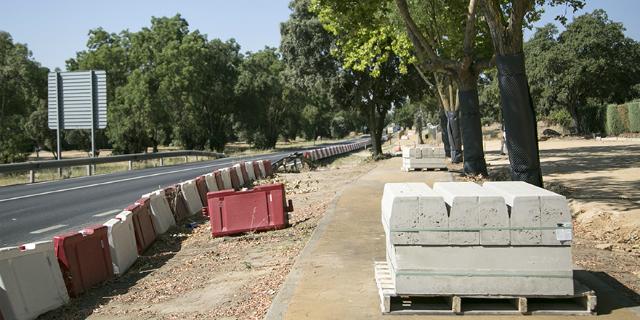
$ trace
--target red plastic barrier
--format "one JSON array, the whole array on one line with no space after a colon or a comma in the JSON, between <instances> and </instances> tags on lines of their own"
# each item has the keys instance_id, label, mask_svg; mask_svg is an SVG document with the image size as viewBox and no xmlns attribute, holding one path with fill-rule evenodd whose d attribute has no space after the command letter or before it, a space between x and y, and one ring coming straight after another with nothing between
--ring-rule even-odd
<instances>
[{"instance_id":1,"label":"red plastic barrier","mask_svg":"<svg viewBox=\"0 0 640 320\"><path fill-rule=\"evenodd\" d=\"M229 235L252 231L259 231L279 229L284 228L288 226L288 212L294 210L291 201L286 205L284 185L279 183L274 184L258 186L251 190L237 191L226 191L212 192L207 194L209 216L211 225L212 235L216 237Z\"/></svg>"},{"instance_id":2,"label":"red plastic barrier","mask_svg":"<svg viewBox=\"0 0 640 320\"><path fill-rule=\"evenodd\" d=\"M249 184L250 180L247 172L244 163L239 163L241 170L241 172L245 185Z\"/></svg>"},{"instance_id":3,"label":"red plastic barrier","mask_svg":"<svg viewBox=\"0 0 640 320\"><path fill-rule=\"evenodd\" d=\"M262 160L264 165L267 177L273 176L272 175L272 165L270 160Z\"/></svg>"},{"instance_id":4,"label":"red plastic barrier","mask_svg":"<svg viewBox=\"0 0 640 320\"><path fill-rule=\"evenodd\" d=\"M109 279L114 275L107 234L108 228L105 226L98 226L84 229L80 232L70 233L54 237L54 250L60 266L66 286L70 296L76 297L95 285Z\"/></svg>"},{"instance_id":5,"label":"red plastic barrier","mask_svg":"<svg viewBox=\"0 0 640 320\"><path fill-rule=\"evenodd\" d=\"M142 254L155 240L157 236L150 209L149 198L143 198L138 200L135 204L129 206L124 210L132 212L133 221L136 241L138 254Z\"/></svg>"},{"instance_id":6,"label":"red plastic barrier","mask_svg":"<svg viewBox=\"0 0 640 320\"><path fill-rule=\"evenodd\" d=\"M231 182L234 189L239 189L241 186L238 177L238 173L236 172L236 168L232 167L229 168L230 172Z\"/></svg>"},{"instance_id":7,"label":"red plastic barrier","mask_svg":"<svg viewBox=\"0 0 640 320\"><path fill-rule=\"evenodd\" d=\"M206 181L204 176L198 176L196 179L196 186L203 206L206 206L206 195L208 191L206 184Z\"/></svg>"},{"instance_id":8,"label":"red plastic barrier","mask_svg":"<svg viewBox=\"0 0 640 320\"><path fill-rule=\"evenodd\" d=\"M176 221L180 221L189 216L189 211L183 195L182 194L180 188L180 184L175 186L165 188L165 197L167 200Z\"/></svg>"},{"instance_id":9,"label":"red plastic barrier","mask_svg":"<svg viewBox=\"0 0 640 320\"><path fill-rule=\"evenodd\" d=\"M216 182L217 188L218 186L218 190L223 190L225 189L221 174L219 170L215 170L217 171L214 171L214 175Z\"/></svg>"},{"instance_id":10,"label":"red plastic barrier","mask_svg":"<svg viewBox=\"0 0 640 320\"><path fill-rule=\"evenodd\" d=\"M263 177L263 174L258 163L258 161L252 161L252 163L254 171L256 178L257 179L262 179L266 177Z\"/></svg>"}]
</instances>

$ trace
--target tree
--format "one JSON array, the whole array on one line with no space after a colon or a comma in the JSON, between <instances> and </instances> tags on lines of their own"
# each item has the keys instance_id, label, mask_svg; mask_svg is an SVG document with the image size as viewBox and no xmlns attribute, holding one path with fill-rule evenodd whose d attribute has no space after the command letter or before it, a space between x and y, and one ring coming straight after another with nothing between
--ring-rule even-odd
<instances>
[{"instance_id":1,"label":"tree","mask_svg":"<svg viewBox=\"0 0 640 320\"><path fill-rule=\"evenodd\" d=\"M482 11L490 32L496 58L496 64L498 71L498 79L506 136L506 143L509 153L512 180L524 181L542 187L543 183L538 150L535 109L531 100L525 66L523 43L523 27L527 24L540 18L540 6L546 3L553 5L565 4L574 8L574 11L584 5L583 0L480 0L482 4Z\"/></svg>"},{"instance_id":2,"label":"tree","mask_svg":"<svg viewBox=\"0 0 640 320\"><path fill-rule=\"evenodd\" d=\"M547 115L558 106L567 110L573 120L571 126L572 130L584 133L586 128L582 121L581 107L585 107L592 101L601 105L609 103L622 103L635 97L634 86L640 82L640 68L636 63L640 58L640 45L635 41L625 36L623 24L612 22L602 9L576 17L560 35L556 27L550 24L538 29L533 37L524 46L527 57L526 62L531 81L531 94L534 101Z\"/></svg>"},{"instance_id":3,"label":"tree","mask_svg":"<svg viewBox=\"0 0 640 320\"><path fill-rule=\"evenodd\" d=\"M308 139L314 139L320 135L332 135L331 124L338 109L347 110L349 109L334 98L340 78L341 63L331 53L331 49L335 44L335 37L324 29L317 16L310 11L310 0L295 0L290 2L289 6L292 12L288 20L281 24L281 38L280 49L285 67L283 74L284 83L291 95L298 99L296 104L299 108L300 120L303 124L302 129Z\"/></svg>"},{"instance_id":4,"label":"tree","mask_svg":"<svg viewBox=\"0 0 640 320\"><path fill-rule=\"evenodd\" d=\"M29 139L31 139L36 148L36 154L38 158L40 149L46 149L52 152L54 158L57 158L56 141L55 131L48 128L48 112L47 107L43 100L40 106L30 114L24 126L25 131Z\"/></svg>"},{"instance_id":5,"label":"tree","mask_svg":"<svg viewBox=\"0 0 640 320\"><path fill-rule=\"evenodd\" d=\"M491 52L483 40L488 37L476 20L477 2L472 0L467 7L463 3L434 0L409 4L403 0L393 2L316 0L316 9L327 28L339 37L338 46L345 56L344 61L347 66L361 70L369 66L374 76L379 72L380 65L386 61L390 55L396 54L403 58L404 64L413 63L429 86L437 86L443 107L450 107L449 112L455 113L458 105L462 110L465 146L465 172L473 175L486 173L477 94L477 79L479 72L491 65ZM458 135L450 133L450 139L454 150L459 151ZM458 161L459 156L452 154L452 161ZM429 80L431 73L438 73L433 77L435 81ZM449 120L455 121L456 117L453 113ZM460 25L465 25L464 29L460 30ZM456 126L450 125L453 131Z\"/></svg>"},{"instance_id":6,"label":"tree","mask_svg":"<svg viewBox=\"0 0 640 320\"><path fill-rule=\"evenodd\" d=\"M264 48L266 49L248 55L240 66L238 80L235 87L235 91L238 97L238 108L236 115L249 141L253 143L255 147L262 149L274 148L283 126L287 107L283 98L283 86L281 82L281 76L284 66L275 48Z\"/></svg>"},{"instance_id":7,"label":"tree","mask_svg":"<svg viewBox=\"0 0 640 320\"><path fill-rule=\"evenodd\" d=\"M31 53L25 44L14 43L9 33L0 32L0 163L23 161L33 149L34 144L29 137L25 128L27 124L27 119L45 100L47 95L46 86L48 69L41 67L39 63L31 59Z\"/></svg>"}]
</instances>

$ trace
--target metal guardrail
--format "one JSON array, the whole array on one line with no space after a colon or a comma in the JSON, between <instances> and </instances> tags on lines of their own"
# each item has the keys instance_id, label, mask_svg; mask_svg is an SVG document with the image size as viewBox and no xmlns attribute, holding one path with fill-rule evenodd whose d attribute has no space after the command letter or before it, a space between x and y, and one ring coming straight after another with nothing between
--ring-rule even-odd
<instances>
[{"instance_id":1,"label":"metal guardrail","mask_svg":"<svg viewBox=\"0 0 640 320\"><path fill-rule=\"evenodd\" d=\"M56 160L30 161L18 163L4 164L0 164L0 173L24 172L29 170L30 174L30 183L35 181L34 172L38 170L45 169L60 168L76 166L87 166L87 172L90 176L92 172L91 166L99 164L129 161L129 170L132 170L132 162L137 161L141 161L155 159L160 159L163 166L162 159L172 157L203 156L207 157L222 158L227 157L222 153L192 150L186 150L184 151L174 151L151 153L143 153L87 158L80 158Z\"/></svg>"}]
</instances>

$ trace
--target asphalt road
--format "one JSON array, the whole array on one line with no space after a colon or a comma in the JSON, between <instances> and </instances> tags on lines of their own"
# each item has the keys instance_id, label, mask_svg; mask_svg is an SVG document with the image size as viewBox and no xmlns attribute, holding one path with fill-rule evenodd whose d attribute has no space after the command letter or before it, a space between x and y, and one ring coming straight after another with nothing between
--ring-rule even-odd
<instances>
[{"instance_id":1,"label":"asphalt road","mask_svg":"<svg viewBox=\"0 0 640 320\"><path fill-rule=\"evenodd\" d=\"M77 230L90 225L102 224L146 193L178 183L212 171L219 168L227 167L241 160L267 159L275 162L296 150L290 151L246 157L227 158L170 166L144 169L40 183L0 187L0 247L12 246L40 240L47 240L58 234Z\"/></svg>"}]
</instances>

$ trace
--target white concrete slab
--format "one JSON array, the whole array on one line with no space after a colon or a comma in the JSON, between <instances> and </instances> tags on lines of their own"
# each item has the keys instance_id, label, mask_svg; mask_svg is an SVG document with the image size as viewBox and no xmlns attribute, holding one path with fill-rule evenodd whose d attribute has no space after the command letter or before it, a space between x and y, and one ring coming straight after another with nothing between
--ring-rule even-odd
<instances>
[{"instance_id":1,"label":"white concrete slab","mask_svg":"<svg viewBox=\"0 0 640 320\"><path fill-rule=\"evenodd\" d=\"M46 312L57 308L67 303L69 298L58 262L54 252L53 241L44 241L24 245L23 248L18 247L0 248L0 307L4 319L33 319Z\"/></svg>"}]
</instances>

